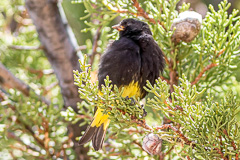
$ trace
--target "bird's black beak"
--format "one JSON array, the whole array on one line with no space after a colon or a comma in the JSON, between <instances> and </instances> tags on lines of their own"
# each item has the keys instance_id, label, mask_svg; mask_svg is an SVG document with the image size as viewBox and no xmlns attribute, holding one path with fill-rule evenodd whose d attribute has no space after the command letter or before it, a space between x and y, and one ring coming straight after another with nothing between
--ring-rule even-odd
<instances>
[{"instance_id":1,"label":"bird's black beak","mask_svg":"<svg viewBox=\"0 0 240 160\"><path fill-rule=\"evenodd\" d=\"M123 31L124 30L124 26L123 26L119 24L112 26L113 29L117 29L119 31Z\"/></svg>"}]
</instances>

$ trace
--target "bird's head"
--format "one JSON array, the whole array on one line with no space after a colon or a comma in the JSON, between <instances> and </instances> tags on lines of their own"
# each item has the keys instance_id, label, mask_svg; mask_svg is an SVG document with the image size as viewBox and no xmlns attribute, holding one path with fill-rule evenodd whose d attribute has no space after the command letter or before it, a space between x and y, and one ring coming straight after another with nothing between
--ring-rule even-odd
<instances>
[{"instance_id":1,"label":"bird's head","mask_svg":"<svg viewBox=\"0 0 240 160\"><path fill-rule=\"evenodd\" d=\"M117 29L119 31L120 37L127 37L135 39L144 34L147 34L152 35L152 32L151 32L149 27L147 23L134 19L128 18L130 19L126 19L122 20L119 24L113 26L112 28Z\"/></svg>"}]
</instances>

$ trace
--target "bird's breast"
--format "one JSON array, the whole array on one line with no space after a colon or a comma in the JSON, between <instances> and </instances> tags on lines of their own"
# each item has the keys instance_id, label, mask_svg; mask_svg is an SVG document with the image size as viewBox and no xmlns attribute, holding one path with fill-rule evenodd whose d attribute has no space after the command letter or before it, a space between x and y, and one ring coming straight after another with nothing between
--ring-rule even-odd
<instances>
[{"instance_id":1,"label":"bird's breast","mask_svg":"<svg viewBox=\"0 0 240 160\"><path fill-rule=\"evenodd\" d=\"M120 87L121 92L123 89L122 96L123 97L131 97L135 96L135 98L139 98L141 95L140 86L139 88L139 83L134 81L133 81L128 85L127 85Z\"/></svg>"}]
</instances>

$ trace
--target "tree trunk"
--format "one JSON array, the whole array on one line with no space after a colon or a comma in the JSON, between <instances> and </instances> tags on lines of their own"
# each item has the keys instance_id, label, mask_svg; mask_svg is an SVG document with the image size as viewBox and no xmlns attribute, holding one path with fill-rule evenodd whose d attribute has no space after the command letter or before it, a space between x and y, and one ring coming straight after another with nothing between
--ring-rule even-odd
<instances>
[{"instance_id":1,"label":"tree trunk","mask_svg":"<svg viewBox=\"0 0 240 160\"><path fill-rule=\"evenodd\" d=\"M77 105L76 103L81 101L78 94L77 87L74 85L73 70L78 70L79 68L78 57L75 49L69 35L63 22L57 4L57 0L25 0L28 12L36 27L37 32L42 45L44 46L44 50L45 54L52 66L59 82L60 88L61 86L61 91L64 101L65 108L71 106L77 113ZM80 136L81 131L86 128L85 126L80 128L78 124L73 125L71 124L68 129L73 132L74 149L78 158L75 159L84 160L90 159L87 155L88 149L78 145L75 139L76 137Z\"/></svg>"}]
</instances>

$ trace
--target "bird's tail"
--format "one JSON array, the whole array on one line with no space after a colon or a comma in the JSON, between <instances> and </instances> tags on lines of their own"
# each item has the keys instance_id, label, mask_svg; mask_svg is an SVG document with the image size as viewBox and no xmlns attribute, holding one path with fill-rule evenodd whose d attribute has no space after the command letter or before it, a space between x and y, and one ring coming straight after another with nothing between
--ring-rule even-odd
<instances>
[{"instance_id":1,"label":"bird's tail","mask_svg":"<svg viewBox=\"0 0 240 160\"><path fill-rule=\"evenodd\" d=\"M105 114L102 113L103 110L99 108L98 108L91 123L86 130L84 134L79 141L79 144L82 145L92 140L92 142L93 146L96 151L102 148L102 145L105 137L106 131L107 128L110 122L109 118L108 120L109 115Z\"/></svg>"}]
</instances>

